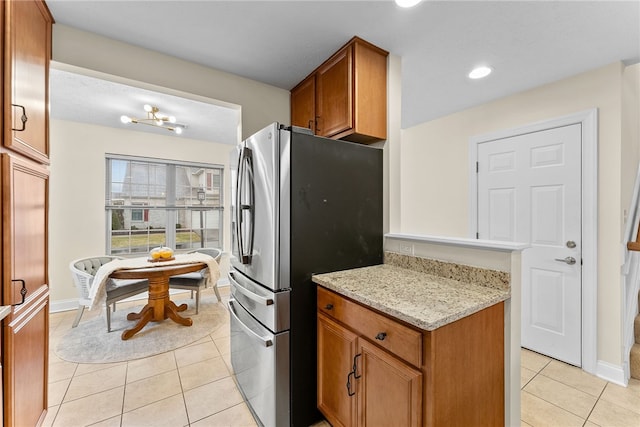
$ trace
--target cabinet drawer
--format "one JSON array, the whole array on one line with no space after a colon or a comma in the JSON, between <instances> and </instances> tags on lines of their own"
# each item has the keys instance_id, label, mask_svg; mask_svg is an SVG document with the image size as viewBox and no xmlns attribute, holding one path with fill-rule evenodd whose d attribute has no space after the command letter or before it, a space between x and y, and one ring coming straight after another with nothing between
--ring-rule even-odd
<instances>
[{"instance_id":1,"label":"cabinet drawer","mask_svg":"<svg viewBox=\"0 0 640 427\"><path fill-rule=\"evenodd\" d=\"M422 365L422 333L357 303L350 301L339 295L322 287L318 287L318 310L337 320L357 333L384 348L404 360L417 367Z\"/></svg>"}]
</instances>

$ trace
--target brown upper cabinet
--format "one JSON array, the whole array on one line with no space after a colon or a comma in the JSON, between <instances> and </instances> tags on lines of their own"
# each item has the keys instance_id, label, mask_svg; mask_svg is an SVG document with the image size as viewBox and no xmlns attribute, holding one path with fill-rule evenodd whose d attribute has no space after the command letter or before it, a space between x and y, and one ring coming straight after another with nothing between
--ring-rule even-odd
<instances>
[{"instance_id":1,"label":"brown upper cabinet","mask_svg":"<svg viewBox=\"0 0 640 427\"><path fill-rule=\"evenodd\" d=\"M5 88L4 99L5 129L4 146L41 163L49 164L48 117L47 111L49 102L48 85L49 62L51 55L51 40L52 18L44 2L40 1L8 1L4 2L6 37L4 44L4 70Z\"/></svg>"},{"instance_id":2,"label":"brown upper cabinet","mask_svg":"<svg viewBox=\"0 0 640 427\"><path fill-rule=\"evenodd\" d=\"M362 143L369 143L387 139L387 52L355 36L336 53L294 88L291 92L291 123L295 126L311 128L316 135Z\"/></svg>"}]
</instances>

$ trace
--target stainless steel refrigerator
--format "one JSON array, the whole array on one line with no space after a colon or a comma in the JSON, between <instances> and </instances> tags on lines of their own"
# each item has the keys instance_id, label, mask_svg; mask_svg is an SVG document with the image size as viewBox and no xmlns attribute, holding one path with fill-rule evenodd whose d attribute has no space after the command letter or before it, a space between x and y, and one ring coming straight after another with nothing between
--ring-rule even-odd
<instances>
[{"instance_id":1,"label":"stainless steel refrigerator","mask_svg":"<svg viewBox=\"0 0 640 427\"><path fill-rule=\"evenodd\" d=\"M262 425L307 427L322 418L316 407L317 374L316 369L316 287L311 280L312 274L373 265L382 263L383 243L383 162L381 149L314 136L307 129L289 128L273 123L242 142L232 151L230 160L232 207L232 252L229 278L231 289L229 302L231 359L237 383L257 421Z\"/></svg>"}]
</instances>

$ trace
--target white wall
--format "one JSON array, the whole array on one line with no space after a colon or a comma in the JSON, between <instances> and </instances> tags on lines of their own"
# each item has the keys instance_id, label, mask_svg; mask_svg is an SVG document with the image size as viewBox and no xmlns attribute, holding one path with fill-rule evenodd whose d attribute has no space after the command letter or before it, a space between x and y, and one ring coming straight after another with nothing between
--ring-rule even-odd
<instances>
[{"instance_id":1,"label":"white wall","mask_svg":"<svg viewBox=\"0 0 640 427\"><path fill-rule=\"evenodd\" d=\"M116 76L240 105L242 109L242 131L243 139L272 122L276 121L286 124L290 123L290 95L289 91L165 55L161 53L137 47L56 23L53 27L53 60L62 63Z\"/></svg>"},{"instance_id":2,"label":"white wall","mask_svg":"<svg viewBox=\"0 0 640 427\"><path fill-rule=\"evenodd\" d=\"M621 207L625 216L630 207L635 180L628 178L637 173L638 163L640 160L640 64L624 68L622 87L622 142L621 187Z\"/></svg>"},{"instance_id":3,"label":"white wall","mask_svg":"<svg viewBox=\"0 0 640 427\"><path fill-rule=\"evenodd\" d=\"M407 233L468 237L469 195L468 144L471 137L554 118L597 107L599 114L599 199L598 258L598 359L620 367L622 361L621 344L620 246L623 217L621 207L629 203L621 194L622 182L632 186L635 175L635 168L628 167L623 170L621 165L628 151L636 150L633 161L637 164L637 138L622 146L622 98L624 66L619 62L601 68L409 128L402 131L400 162L392 166L400 177L400 232ZM636 65L628 79L633 80L638 74Z\"/></svg>"},{"instance_id":4,"label":"white wall","mask_svg":"<svg viewBox=\"0 0 640 427\"><path fill-rule=\"evenodd\" d=\"M176 160L202 162L224 165L225 171L223 179L224 205L224 250L230 250L229 213L229 193L228 188L230 180L228 166L229 156L232 146L204 141L99 126L67 121L52 120L50 124L50 156L51 160L49 198L49 277L52 306L60 305L77 297L68 266L70 261L81 257L105 254L106 247L105 182L105 153L111 153ZM224 271L226 265L226 259L221 266Z\"/></svg>"},{"instance_id":5,"label":"white wall","mask_svg":"<svg viewBox=\"0 0 640 427\"><path fill-rule=\"evenodd\" d=\"M384 143L384 181L383 185L384 203L384 233L400 232L400 181L399 170L401 139L401 92L402 88L401 81L401 58L391 53L388 57L387 94L387 139Z\"/></svg>"},{"instance_id":6,"label":"white wall","mask_svg":"<svg viewBox=\"0 0 640 427\"><path fill-rule=\"evenodd\" d=\"M105 253L105 222L104 206L105 152L182 160L225 164L225 207L228 207L228 153L231 147L226 145L166 136L150 136L142 133L64 121L52 120L50 126L51 172L50 191L49 248L49 276L52 306L62 306L76 297L67 264L75 258ZM189 62L55 23L53 30L53 60L64 65L108 75L116 81L120 79L130 80L234 104L240 106L242 115L242 139L276 120L287 125L290 119L289 91ZM229 250L229 229L224 234L225 250ZM229 225L228 212L226 208L224 224ZM222 269L229 261L223 258Z\"/></svg>"}]
</instances>

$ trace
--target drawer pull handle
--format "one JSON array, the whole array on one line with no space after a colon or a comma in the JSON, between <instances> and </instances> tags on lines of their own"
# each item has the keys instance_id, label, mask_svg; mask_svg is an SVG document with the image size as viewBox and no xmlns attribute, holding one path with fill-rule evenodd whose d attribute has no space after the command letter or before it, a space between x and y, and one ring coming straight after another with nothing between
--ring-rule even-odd
<instances>
[{"instance_id":1,"label":"drawer pull handle","mask_svg":"<svg viewBox=\"0 0 640 427\"><path fill-rule=\"evenodd\" d=\"M253 301L259 304L266 306L275 304L272 298L264 297L253 292L242 285L235 279L234 272L228 272L228 277L232 290L232 292L237 291Z\"/></svg>"},{"instance_id":2,"label":"drawer pull handle","mask_svg":"<svg viewBox=\"0 0 640 427\"><path fill-rule=\"evenodd\" d=\"M12 104L12 107L17 107L21 109L22 110L22 114L20 118L21 122L22 122L22 126L20 129L14 128L12 126L12 131L21 132L21 131L25 131L26 127L26 123L28 120L28 118L26 114L26 110L24 106L16 104Z\"/></svg>"},{"instance_id":3,"label":"drawer pull handle","mask_svg":"<svg viewBox=\"0 0 640 427\"><path fill-rule=\"evenodd\" d=\"M386 338L387 334L386 332L381 332L376 335L375 339L382 341Z\"/></svg>"},{"instance_id":4,"label":"drawer pull handle","mask_svg":"<svg viewBox=\"0 0 640 427\"><path fill-rule=\"evenodd\" d=\"M332 310L334 306L332 305L334 304L327 304L326 306L325 304L325 309L328 310Z\"/></svg>"},{"instance_id":5,"label":"drawer pull handle","mask_svg":"<svg viewBox=\"0 0 640 427\"><path fill-rule=\"evenodd\" d=\"M351 392L351 376L354 375L354 372L352 371L348 374L346 386L349 398L350 397L356 394L354 393L356 392Z\"/></svg>"},{"instance_id":6,"label":"drawer pull handle","mask_svg":"<svg viewBox=\"0 0 640 427\"><path fill-rule=\"evenodd\" d=\"M11 304L13 306L17 306L22 304L25 302L25 298L27 293L26 284L24 280L20 279L13 279L10 281L15 282L20 282L21 284L21 288L20 292L21 298L21 303Z\"/></svg>"},{"instance_id":7,"label":"drawer pull handle","mask_svg":"<svg viewBox=\"0 0 640 427\"><path fill-rule=\"evenodd\" d=\"M361 378L361 375L358 375L357 372L357 358L361 356L362 355L361 353L356 355L355 354L354 358L352 371L354 375L354 378L357 379Z\"/></svg>"}]
</instances>

